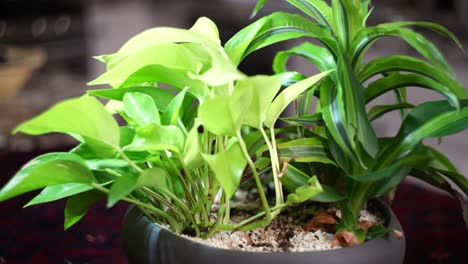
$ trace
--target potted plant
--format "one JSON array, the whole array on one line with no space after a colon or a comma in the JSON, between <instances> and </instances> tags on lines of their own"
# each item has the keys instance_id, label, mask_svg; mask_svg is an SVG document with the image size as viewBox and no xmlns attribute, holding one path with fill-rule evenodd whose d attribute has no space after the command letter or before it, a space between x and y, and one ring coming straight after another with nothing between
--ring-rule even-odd
<instances>
[{"instance_id":1,"label":"potted plant","mask_svg":"<svg viewBox=\"0 0 468 264\"><path fill-rule=\"evenodd\" d=\"M130 262L192 263L254 261L258 263L310 263L311 259L324 263L336 263L343 259L363 263L386 261L401 262L404 254L404 243L393 236L373 240L362 245L332 251L268 254L211 248L175 235L183 233L206 239L220 231L250 230L268 226L284 211L308 200L337 204L341 211L341 218L325 213L311 220L311 228L321 228L335 220L336 244L343 246L361 244L368 238L384 235L393 229L402 229L394 218L388 217L389 226L359 226L358 215L368 200L389 193L409 173L448 190L444 176L455 182L466 192L467 182L441 153L421 143L422 138L430 136L441 137L464 129L468 113L464 100L466 93L455 80L435 47L415 32L403 28L407 23L371 28L364 27L369 1L333 1L331 8L323 1L291 1L290 2L317 20L319 24L297 15L279 12L260 19L238 33L222 47L216 25L208 18L200 18L191 29L161 28L150 29L131 39L115 54L96 57L107 65L107 72L89 84L110 84L112 89L89 90L87 95L61 102L35 118L18 126L14 131L34 135L56 132L67 133L79 142L77 147L67 153L51 153L38 157L23 167L0 191L0 201L34 190L44 189L28 206L67 198L64 228L69 228L83 217L90 206L100 199L106 199L109 207L122 200L135 205L125 218L123 232ZM251 52L274 43L304 36L318 38L326 48L307 43L279 54L274 62L275 76L245 76L236 67ZM445 68L438 69L417 59L404 57L387 57L363 64L362 56L371 43L382 35L401 35L421 53ZM231 199L244 181L253 185L258 192L258 210L240 221L232 222L233 203ZM379 139L370 125L370 120L392 110L413 108L410 112L402 111L404 119L400 133L393 138ZM407 103L403 86L417 85L436 90L448 97L447 101L430 102L414 107ZM299 73L286 71L284 65L291 53L304 55L323 72L308 78ZM365 105L380 94L397 89L400 101L396 105L376 107L367 113ZM297 115L283 119L290 126L275 129L275 124L283 110L295 100ZM265 176L271 176L273 202L265 190ZM363 89L363 83L370 77L381 73L385 76ZM444 28L431 24L419 23L451 36ZM308 114L314 97L319 99L315 113ZM112 115L118 115L124 125L119 126ZM107 99L105 107L95 97ZM415 72L409 76L398 71ZM385 250L390 245L397 251ZM257 10L267 1L260 1ZM283 184L289 192L284 195Z\"/></svg>"},{"instance_id":2,"label":"potted plant","mask_svg":"<svg viewBox=\"0 0 468 264\"><path fill-rule=\"evenodd\" d=\"M237 34L226 45L227 51L239 49L237 43L252 39L248 48L232 55L233 60L240 61L253 51L277 42L302 37L309 37L320 42L322 47L307 41L300 45L278 53L273 63L273 69L278 74L289 74L289 84L304 78L302 74L288 71L285 66L291 56L301 56L321 71L334 70L316 88L310 90L296 101L296 116L282 119L292 125L299 125L302 129L316 132L312 137L305 136L308 140L319 139L307 151L319 154L306 160L318 163L310 170L302 171L290 165L281 182L292 191L306 182L310 175L322 175L321 183L325 191L310 199L322 202L337 201L342 215L336 231L337 240L347 245L362 243L365 239L365 232L357 221L359 213L368 200L391 193L408 174L456 195L458 191L449 183L454 183L463 191L464 195L468 194L468 181L443 154L422 142L427 137L441 138L466 129L467 102L467 92L457 80L453 71L437 48L422 35L408 28L412 26L426 28L453 40L463 50L459 40L449 31L440 25L428 22L396 22L367 27L366 22L372 10L369 10L370 1L333 0L330 5L323 1L307 0L301 1L287 0L291 4L308 17L279 12L263 17ZM401 38L416 50L425 60L403 55L393 55L376 58L367 62L362 58L378 39L390 36ZM392 111L400 111L402 120L399 131L395 136L384 138L377 136L371 122ZM406 96L406 87L418 87L432 90L441 94L446 100L421 103L416 105L410 103ZM395 104L370 106L374 99L389 92L395 93ZM267 1L258 1L254 14L260 10ZM315 97L317 106L314 112L309 111ZM331 157L332 163L322 158ZM296 161L294 156L286 161Z\"/></svg>"}]
</instances>

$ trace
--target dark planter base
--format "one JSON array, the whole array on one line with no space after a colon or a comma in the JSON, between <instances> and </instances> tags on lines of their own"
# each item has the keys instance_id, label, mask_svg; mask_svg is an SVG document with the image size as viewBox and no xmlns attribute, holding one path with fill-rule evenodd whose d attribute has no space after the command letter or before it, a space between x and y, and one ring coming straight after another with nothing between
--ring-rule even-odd
<instances>
[{"instance_id":1,"label":"dark planter base","mask_svg":"<svg viewBox=\"0 0 468 264\"><path fill-rule=\"evenodd\" d=\"M369 264L402 264L405 253L405 239L397 240L393 234L383 238L375 239L361 245L348 248L326 251L291 253L286 252L270 253L262 253L228 250L210 247L178 236L154 224L134 206L126 214L123 225L123 239L124 249L130 263L141 264L147 263L156 264L213 264L217 263L228 264L245 264L249 263L262 264L311 264L315 263L326 264L350 263ZM402 227L387 205L377 200L376 204L389 218L388 227L402 231Z\"/></svg>"}]
</instances>

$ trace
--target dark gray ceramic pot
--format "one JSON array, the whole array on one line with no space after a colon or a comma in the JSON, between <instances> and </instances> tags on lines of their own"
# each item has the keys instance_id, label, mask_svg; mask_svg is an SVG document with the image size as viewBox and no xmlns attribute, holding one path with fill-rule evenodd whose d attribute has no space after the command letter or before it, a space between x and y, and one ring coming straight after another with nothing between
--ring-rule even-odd
<instances>
[{"instance_id":1,"label":"dark gray ceramic pot","mask_svg":"<svg viewBox=\"0 0 468 264\"><path fill-rule=\"evenodd\" d=\"M131 207L124 218L123 227L123 244L129 263L140 264L218 264L246 264L250 263L261 264L312 264L316 263L325 264L345 263L350 264L402 264L405 253L405 239L397 240L393 234L387 237L372 240L359 246L327 251L292 253L260 253L229 250L214 248L180 237L153 223L135 207ZM402 231L402 227L388 206L379 200L375 203L388 218L388 227Z\"/></svg>"}]
</instances>

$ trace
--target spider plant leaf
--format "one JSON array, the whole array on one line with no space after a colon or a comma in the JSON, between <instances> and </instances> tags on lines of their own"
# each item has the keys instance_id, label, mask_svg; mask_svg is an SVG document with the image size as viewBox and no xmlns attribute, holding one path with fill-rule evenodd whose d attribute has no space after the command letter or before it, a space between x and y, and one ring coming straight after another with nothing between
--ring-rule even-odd
<instances>
[{"instance_id":1,"label":"spider plant leaf","mask_svg":"<svg viewBox=\"0 0 468 264\"><path fill-rule=\"evenodd\" d=\"M323 121L322 114L320 113L317 113L313 114L295 117L289 117L281 118L281 120L289 124L293 125L297 125L307 127L307 128L315 126L321 126L323 125Z\"/></svg>"},{"instance_id":2,"label":"spider plant leaf","mask_svg":"<svg viewBox=\"0 0 468 264\"><path fill-rule=\"evenodd\" d=\"M306 76L301 73L293 71L289 71L287 72L283 72L275 74L274 76L280 80L282 86L289 86L293 84L303 80L307 78Z\"/></svg>"},{"instance_id":3,"label":"spider plant leaf","mask_svg":"<svg viewBox=\"0 0 468 264\"><path fill-rule=\"evenodd\" d=\"M463 99L462 104L463 107L459 110L454 109L447 101L437 101L424 103L416 107L407 115L397 135L393 140L391 144L387 144L378 155L379 166L384 167L397 159L413 150L425 137L442 137L462 131L468 127L468 102Z\"/></svg>"},{"instance_id":4,"label":"spider plant leaf","mask_svg":"<svg viewBox=\"0 0 468 264\"><path fill-rule=\"evenodd\" d=\"M144 126L149 124L153 124L160 125L161 123L159 112L154 101L153 101L152 97L142 93L128 93L124 95L124 99L125 113L131 118L140 126Z\"/></svg>"},{"instance_id":5,"label":"spider plant leaf","mask_svg":"<svg viewBox=\"0 0 468 264\"><path fill-rule=\"evenodd\" d=\"M268 110L266 119L264 123L268 128L272 128L280 115L288 105L302 93L319 82L323 78L327 76L331 71L326 71L308 78L302 81L296 83L288 87L281 92L275 99L271 104Z\"/></svg>"},{"instance_id":6,"label":"spider plant leaf","mask_svg":"<svg viewBox=\"0 0 468 264\"><path fill-rule=\"evenodd\" d=\"M334 47L335 45L331 38L330 33L325 27L315 24L303 17L297 15L281 12L276 12L268 16L263 17L240 31L227 42L225 46L225 50L232 62L237 65L248 55L258 49L283 41L303 37L310 37L318 39L328 47Z\"/></svg>"},{"instance_id":7,"label":"spider plant leaf","mask_svg":"<svg viewBox=\"0 0 468 264\"><path fill-rule=\"evenodd\" d=\"M441 190L447 191L449 193L454 194L454 190L453 189L450 185L445 178L432 169L428 168L424 169L420 168L413 168L409 173L409 175L414 177L431 185Z\"/></svg>"},{"instance_id":8,"label":"spider plant leaf","mask_svg":"<svg viewBox=\"0 0 468 264\"><path fill-rule=\"evenodd\" d=\"M342 0L332 0L332 16L334 23L333 22L334 27L333 30L343 50L347 52L350 42L350 32L349 15L345 6Z\"/></svg>"},{"instance_id":9,"label":"spider plant leaf","mask_svg":"<svg viewBox=\"0 0 468 264\"><path fill-rule=\"evenodd\" d=\"M315 162L335 165L332 159L331 155L328 151L328 147L326 143L321 138L315 137L317 138L311 138L301 139L289 141L282 143L277 144L278 152L281 160L289 163L292 162Z\"/></svg>"},{"instance_id":10,"label":"spider plant leaf","mask_svg":"<svg viewBox=\"0 0 468 264\"><path fill-rule=\"evenodd\" d=\"M269 0L258 0L252 12L250 17L251 19L255 17L257 14Z\"/></svg>"},{"instance_id":11,"label":"spider plant leaf","mask_svg":"<svg viewBox=\"0 0 468 264\"><path fill-rule=\"evenodd\" d=\"M421 60L407 56L399 55L395 55L393 56L388 56L375 59L369 62L358 74L358 78L361 83L378 74L403 71L420 74L430 78L439 83L445 86L460 98L463 99L468 97L466 91L460 83L445 72L430 64Z\"/></svg>"},{"instance_id":12,"label":"spider plant leaf","mask_svg":"<svg viewBox=\"0 0 468 264\"><path fill-rule=\"evenodd\" d=\"M420 74L405 74L393 73L385 77L377 80L369 84L367 88L364 92L365 99L367 103L371 101L377 97L389 91L394 90L405 87L419 87L428 89L433 90L441 94L447 98L453 106L457 107L459 104L458 98L463 98L467 92L463 91L460 91L459 88L454 89L450 86L446 86L430 78Z\"/></svg>"},{"instance_id":13,"label":"spider plant leaf","mask_svg":"<svg viewBox=\"0 0 468 264\"><path fill-rule=\"evenodd\" d=\"M78 222L84 217L88 210L88 208L104 197L104 194L95 190L89 191L72 196L68 199L65 206L64 219L64 229L66 230L68 229Z\"/></svg>"},{"instance_id":14,"label":"spider plant leaf","mask_svg":"<svg viewBox=\"0 0 468 264\"><path fill-rule=\"evenodd\" d=\"M93 176L91 172L86 166L83 159L76 155L71 153L50 153L37 157L28 163L16 173L4 187L0 191L0 201L3 201L21 194L49 186L68 183L74 183L89 184L93 181Z\"/></svg>"},{"instance_id":15,"label":"spider plant leaf","mask_svg":"<svg viewBox=\"0 0 468 264\"><path fill-rule=\"evenodd\" d=\"M332 17L332 10L330 6L326 2L322 0L288 0L289 3L297 8L315 20L322 25L326 26L330 28L333 22Z\"/></svg>"},{"instance_id":16,"label":"spider plant leaf","mask_svg":"<svg viewBox=\"0 0 468 264\"><path fill-rule=\"evenodd\" d=\"M287 72L286 66L289 59L293 56L300 56L306 59L315 66L321 71L325 71L335 69L336 65L333 57L331 53L326 49L322 47L316 45L309 42L305 42L302 44L285 51L278 52L275 57L273 63L273 69L275 73Z\"/></svg>"},{"instance_id":17,"label":"spider plant leaf","mask_svg":"<svg viewBox=\"0 0 468 264\"><path fill-rule=\"evenodd\" d=\"M243 172L247 164L246 160L242 153L242 151L239 142L234 142L224 151L218 153L214 155L202 154L203 157L215 174L216 179L221 185L223 189L226 194L227 199L231 198L237 190L241 180Z\"/></svg>"},{"instance_id":18,"label":"spider plant leaf","mask_svg":"<svg viewBox=\"0 0 468 264\"><path fill-rule=\"evenodd\" d=\"M466 194L464 195L468 195L468 179L463 175L455 171L449 171L436 169L435 171L439 173L453 182Z\"/></svg>"},{"instance_id":19,"label":"spider plant leaf","mask_svg":"<svg viewBox=\"0 0 468 264\"><path fill-rule=\"evenodd\" d=\"M412 30L405 28L396 28L374 27L363 29L355 36L352 43L352 47L354 56L352 61L352 65L356 65L356 64L364 54L364 51L378 39L387 36L393 36L398 37L404 40L435 66L443 69L452 76L454 76L453 70L449 65L442 54L436 46L422 35Z\"/></svg>"},{"instance_id":20,"label":"spider plant leaf","mask_svg":"<svg viewBox=\"0 0 468 264\"><path fill-rule=\"evenodd\" d=\"M85 139L91 145L96 147L99 143L108 148L114 148L119 146L120 132L117 123L100 102L92 96L85 95L78 98L69 99L55 105L48 110L36 117L21 124L14 129L13 133L20 132L31 135L40 135L54 132L74 134L79 135Z\"/></svg>"},{"instance_id":21,"label":"spider plant leaf","mask_svg":"<svg viewBox=\"0 0 468 264\"><path fill-rule=\"evenodd\" d=\"M343 109L337 109L341 111L334 113L335 114L341 116L342 122L347 135L347 137L351 144L353 150L357 150L355 140L359 141L367 154L371 156L375 156L378 150L378 142L374 130L371 126L366 114L365 103L363 97L363 88L361 83L357 80L351 67L344 57L341 57L338 62L337 79L335 83L337 87L338 96L341 96L342 105ZM356 156L361 163L364 163L364 157L366 154L359 151L355 151ZM361 164L365 168L365 164Z\"/></svg>"},{"instance_id":22,"label":"spider plant leaf","mask_svg":"<svg viewBox=\"0 0 468 264\"><path fill-rule=\"evenodd\" d=\"M330 144L330 151L339 165L346 171L348 171L347 160L348 158L357 162L358 159L353 150L350 139L345 128L345 121L341 113L343 112L338 99L338 91L329 77L321 83L320 90L320 102L322 106L322 117L327 127L327 131Z\"/></svg>"},{"instance_id":23,"label":"spider plant leaf","mask_svg":"<svg viewBox=\"0 0 468 264\"><path fill-rule=\"evenodd\" d=\"M171 93L166 90L157 87L147 86L136 86L134 87L130 87L115 89L106 89L88 90L87 93L96 96L107 99L113 100L122 101L126 93L142 93L147 95L151 97L155 103L158 110L165 113L167 107L172 100L175 96Z\"/></svg>"},{"instance_id":24,"label":"spider plant leaf","mask_svg":"<svg viewBox=\"0 0 468 264\"><path fill-rule=\"evenodd\" d=\"M371 108L368 113L368 117L371 122L390 112L397 110L414 108L414 105L407 103L397 103L399 104L385 105L377 105Z\"/></svg>"},{"instance_id":25,"label":"spider plant leaf","mask_svg":"<svg viewBox=\"0 0 468 264\"><path fill-rule=\"evenodd\" d=\"M396 28L412 26L420 27L424 28L429 29L437 33L454 41L459 48L463 51L464 51L463 47L459 39L451 31L444 27L439 24L430 22L412 21L398 21L400 22L396 22L380 24L379 23L378 27L389 28Z\"/></svg>"}]
</instances>

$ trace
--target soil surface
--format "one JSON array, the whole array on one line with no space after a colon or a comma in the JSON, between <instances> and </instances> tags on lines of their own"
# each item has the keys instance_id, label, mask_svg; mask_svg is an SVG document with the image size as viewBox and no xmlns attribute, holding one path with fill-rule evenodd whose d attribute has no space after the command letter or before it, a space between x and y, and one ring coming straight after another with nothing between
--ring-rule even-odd
<instances>
[{"instance_id":1,"label":"soil surface","mask_svg":"<svg viewBox=\"0 0 468 264\"><path fill-rule=\"evenodd\" d=\"M322 230L310 231L306 231L307 223L320 211L328 213L340 217L340 211L335 208L330 208L326 209L314 207L294 207L287 209L280 214L269 226L249 231L223 231L218 233L206 240L187 236L183 236L200 243L219 248L247 251L260 252L294 252L313 251L328 250L340 248L331 246L335 234L327 233ZM360 221L370 221L376 223L383 223L382 219L366 210L361 210ZM249 216L244 213L237 213L232 218L232 222L237 223Z\"/></svg>"}]
</instances>

